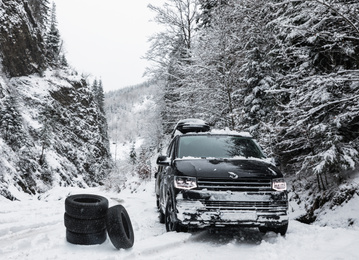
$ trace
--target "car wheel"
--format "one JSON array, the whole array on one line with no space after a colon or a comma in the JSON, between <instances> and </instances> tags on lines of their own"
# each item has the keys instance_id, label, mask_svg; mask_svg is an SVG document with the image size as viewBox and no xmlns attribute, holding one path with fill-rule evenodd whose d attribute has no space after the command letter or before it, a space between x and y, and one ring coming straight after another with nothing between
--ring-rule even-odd
<instances>
[{"instance_id":1,"label":"car wheel","mask_svg":"<svg viewBox=\"0 0 359 260\"><path fill-rule=\"evenodd\" d=\"M165 214L161 211L163 210L159 209L159 222L162 224L166 223L165 222Z\"/></svg>"},{"instance_id":2,"label":"car wheel","mask_svg":"<svg viewBox=\"0 0 359 260\"><path fill-rule=\"evenodd\" d=\"M160 196L156 194L156 205L159 210L160 208L159 197Z\"/></svg>"},{"instance_id":3,"label":"car wheel","mask_svg":"<svg viewBox=\"0 0 359 260\"><path fill-rule=\"evenodd\" d=\"M259 227L258 226L259 231L264 234L265 234L269 231L267 227L261 227L263 226Z\"/></svg>"},{"instance_id":4,"label":"car wheel","mask_svg":"<svg viewBox=\"0 0 359 260\"><path fill-rule=\"evenodd\" d=\"M105 217L107 212L108 206L108 200L102 196L87 194L80 194L76 195L72 195L66 198L65 203L65 212L70 216L79 219L99 219Z\"/></svg>"},{"instance_id":5,"label":"car wheel","mask_svg":"<svg viewBox=\"0 0 359 260\"><path fill-rule=\"evenodd\" d=\"M85 220L87 219L77 219L65 213L64 216L64 224L67 229L72 232L77 233L87 234L98 233L106 229L106 223L105 218L97 219Z\"/></svg>"},{"instance_id":6,"label":"car wheel","mask_svg":"<svg viewBox=\"0 0 359 260\"><path fill-rule=\"evenodd\" d=\"M106 229L103 230L99 232L90 234L84 234L73 232L69 231L71 230L66 229L66 238L69 243L81 245L89 245L102 244L106 239L107 238Z\"/></svg>"},{"instance_id":7,"label":"car wheel","mask_svg":"<svg viewBox=\"0 0 359 260\"><path fill-rule=\"evenodd\" d=\"M107 231L110 239L113 245L118 249L122 248L124 249L131 248L134 243L134 234L132 225L128 214L125 208L121 205L117 205L108 209L106 220Z\"/></svg>"},{"instance_id":8,"label":"car wheel","mask_svg":"<svg viewBox=\"0 0 359 260\"><path fill-rule=\"evenodd\" d=\"M272 231L278 234L278 233L282 235L283 236L285 236L286 233L288 228L288 223L286 223L286 224L276 228L273 228Z\"/></svg>"},{"instance_id":9,"label":"car wheel","mask_svg":"<svg viewBox=\"0 0 359 260\"><path fill-rule=\"evenodd\" d=\"M175 231L179 231L179 227L177 218L173 203L171 198L169 198L167 202L165 214L165 221L166 231L168 232Z\"/></svg>"},{"instance_id":10,"label":"car wheel","mask_svg":"<svg viewBox=\"0 0 359 260\"><path fill-rule=\"evenodd\" d=\"M279 227L274 228L272 227L259 227L259 231L264 234L270 231L274 232L278 234L281 234L283 237L286 233L288 228L288 223L285 224Z\"/></svg>"},{"instance_id":11,"label":"car wheel","mask_svg":"<svg viewBox=\"0 0 359 260\"><path fill-rule=\"evenodd\" d=\"M165 215L162 211L160 206L159 197L160 196L156 195L156 204L159 214L159 222L162 224L166 223L165 222Z\"/></svg>"}]
</instances>

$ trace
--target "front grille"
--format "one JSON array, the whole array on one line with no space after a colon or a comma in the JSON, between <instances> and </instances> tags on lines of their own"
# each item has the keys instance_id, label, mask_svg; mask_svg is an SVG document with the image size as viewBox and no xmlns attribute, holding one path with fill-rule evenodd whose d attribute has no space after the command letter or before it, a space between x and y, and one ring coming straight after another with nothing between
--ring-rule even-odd
<instances>
[{"instance_id":1,"label":"front grille","mask_svg":"<svg viewBox=\"0 0 359 260\"><path fill-rule=\"evenodd\" d=\"M201 189L213 190L218 191L271 191L271 179L243 179L235 180L221 179L199 178L197 181L198 187Z\"/></svg>"},{"instance_id":2,"label":"front grille","mask_svg":"<svg viewBox=\"0 0 359 260\"><path fill-rule=\"evenodd\" d=\"M287 206L287 202L285 201L217 201L201 200L201 201L205 206L207 210L215 209L226 210L248 210L265 211L269 211L273 210L277 211L282 210L286 210Z\"/></svg>"}]
</instances>

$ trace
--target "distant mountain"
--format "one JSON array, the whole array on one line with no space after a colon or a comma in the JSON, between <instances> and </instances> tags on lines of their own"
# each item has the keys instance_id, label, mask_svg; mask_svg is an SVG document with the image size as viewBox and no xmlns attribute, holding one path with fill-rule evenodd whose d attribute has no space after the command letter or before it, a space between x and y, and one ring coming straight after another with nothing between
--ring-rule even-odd
<instances>
[{"instance_id":1,"label":"distant mountain","mask_svg":"<svg viewBox=\"0 0 359 260\"><path fill-rule=\"evenodd\" d=\"M147 82L138 85L105 93L105 111L108 124L110 144L113 158L116 162L116 166L109 179L109 186L116 185L116 189L121 190L121 187L128 178L130 176L134 175L140 178L145 179L149 178L154 175L156 165L154 161L161 148L161 144L165 141L164 138L160 113L162 108L163 92L162 93L163 86L158 82Z\"/></svg>"}]
</instances>

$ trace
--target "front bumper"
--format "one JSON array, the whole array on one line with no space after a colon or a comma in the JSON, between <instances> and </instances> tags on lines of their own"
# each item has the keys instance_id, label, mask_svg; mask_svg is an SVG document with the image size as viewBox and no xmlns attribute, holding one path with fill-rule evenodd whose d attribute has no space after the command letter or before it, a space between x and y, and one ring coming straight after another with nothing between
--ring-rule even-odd
<instances>
[{"instance_id":1,"label":"front bumper","mask_svg":"<svg viewBox=\"0 0 359 260\"><path fill-rule=\"evenodd\" d=\"M262 226L269 227L278 227L288 223L288 200L286 192L269 191L261 192L241 192L219 191L193 190L183 191L177 194L176 199L177 217L181 225L192 227L210 227L241 226L258 227Z\"/></svg>"}]
</instances>

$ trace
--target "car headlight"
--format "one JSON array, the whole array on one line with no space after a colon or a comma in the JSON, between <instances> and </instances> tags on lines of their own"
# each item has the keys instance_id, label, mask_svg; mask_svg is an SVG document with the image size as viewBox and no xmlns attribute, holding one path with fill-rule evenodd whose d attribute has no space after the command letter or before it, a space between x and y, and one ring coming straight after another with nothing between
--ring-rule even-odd
<instances>
[{"instance_id":1,"label":"car headlight","mask_svg":"<svg viewBox=\"0 0 359 260\"><path fill-rule=\"evenodd\" d=\"M287 188L286 181L285 183L284 179L273 179L272 182L272 189L273 189L277 191L285 191Z\"/></svg>"},{"instance_id":2,"label":"car headlight","mask_svg":"<svg viewBox=\"0 0 359 260\"><path fill-rule=\"evenodd\" d=\"M181 189L185 189L187 190L196 188L197 186L196 178L194 177L188 177L180 176L176 176L174 179L174 184L175 188Z\"/></svg>"}]
</instances>

